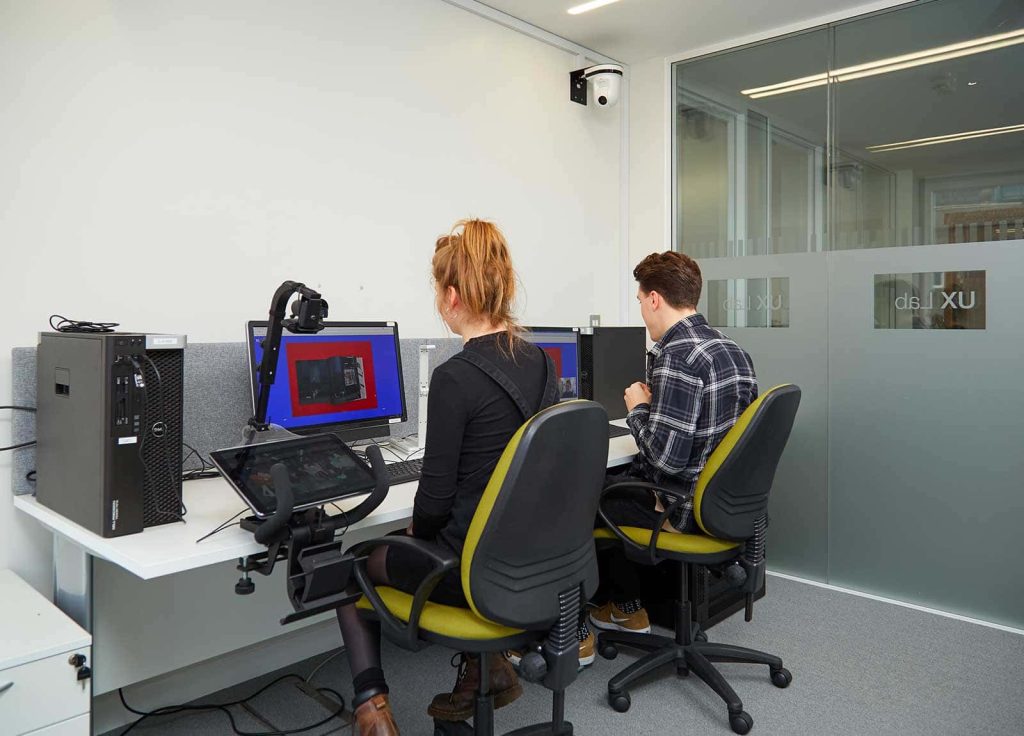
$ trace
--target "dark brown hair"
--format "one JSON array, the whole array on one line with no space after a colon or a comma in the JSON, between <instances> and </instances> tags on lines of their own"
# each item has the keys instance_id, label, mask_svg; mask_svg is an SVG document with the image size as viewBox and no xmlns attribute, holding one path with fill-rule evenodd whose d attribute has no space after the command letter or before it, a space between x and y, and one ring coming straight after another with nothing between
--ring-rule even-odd
<instances>
[{"instance_id":1,"label":"dark brown hair","mask_svg":"<svg viewBox=\"0 0 1024 736\"><path fill-rule=\"evenodd\" d=\"M699 266L691 257L679 252L667 251L663 253L653 253L644 258L633 271L633 275L643 292L648 293L655 291L662 296L670 306L676 309L689 308L696 308L702 289L702 278Z\"/></svg>"}]
</instances>

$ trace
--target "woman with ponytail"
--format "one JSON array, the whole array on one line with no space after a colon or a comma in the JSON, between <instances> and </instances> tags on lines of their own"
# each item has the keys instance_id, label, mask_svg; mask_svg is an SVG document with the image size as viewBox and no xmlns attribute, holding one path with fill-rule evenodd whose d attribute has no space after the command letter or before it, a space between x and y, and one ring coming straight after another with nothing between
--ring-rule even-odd
<instances>
[{"instance_id":1,"label":"woman with ponytail","mask_svg":"<svg viewBox=\"0 0 1024 736\"><path fill-rule=\"evenodd\" d=\"M463 339L463 351L434 369L429 386L427 438L421 477L415 498L413 520L406 532L460 556L469 527L490 476L509 440L528 417L557 401L558 387L555 371L543 351L522 339L512 310L517 280L505 238L495 224L480 220L462 220L436 241L432 267L437 311L449 329ZM398 733L388 699L388 690L380 663L380 631L360 618L354 605L338 608L338 619L351 664L355 694L354 703L358 733L364 736L390 736ZM431 563L404 547L378 547L369 557L367 569L374 582L412 593L431 570ZM481 677L479 659L460 654L455 690L437 695L428 708L429 716L443 720L465 720L472 717L474 694ZM520 696L523 691L510 664L502 657L492 657L488 675L496 707L507 705ZM430 599L446 605L468 607L458 569L443 577Z\"/></svg>"}]
</instances>

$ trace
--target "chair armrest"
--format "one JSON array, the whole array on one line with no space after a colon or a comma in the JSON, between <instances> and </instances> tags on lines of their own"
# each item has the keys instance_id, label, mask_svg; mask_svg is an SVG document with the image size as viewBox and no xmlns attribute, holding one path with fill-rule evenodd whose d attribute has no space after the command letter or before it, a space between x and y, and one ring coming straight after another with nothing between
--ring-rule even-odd
<instances>
[{"instance_id":1,"label":"chair armrest","mask_svg":"<svg viewBox=\"0 0 1024 736\"><path fill-rule=\"evenodd\" d=\"M692 500L692 495L654 483L638 480L631 480L614 483L608 486L600 493L598 513L603 523L623 542L626 552L638 557L647 564L654 565L660 561L657 555L657 543L663 530L663 525L679 507L683 503ZM646 547L632 540L614 523L608 518L603 505L604 500L609 494L626 488L639 488L662 494L675 499L662 513L656 521L656 526L652 531L651 537Z\"/></svg>"},{"instance_id":2,"label":"chair armrest","mask_svg":"<svg viewBox=\"0 0 1024 736\"><path fill-rule=\"evenodd\" d=\"M443 575L459 567L459 558L454 554L423 540L406 536L393 535L363 542L350 551L356 558L354 573L357 583L379 617L383 628L392 640L405 648L412 650L419 648L419 621L426 602ZM428 559L433 565L431 572L419 585L415 591L408 621L404 623L390 612L367 575L366 558L376 547L399 546L412 550Z\"/></svg>"}]
</instances>

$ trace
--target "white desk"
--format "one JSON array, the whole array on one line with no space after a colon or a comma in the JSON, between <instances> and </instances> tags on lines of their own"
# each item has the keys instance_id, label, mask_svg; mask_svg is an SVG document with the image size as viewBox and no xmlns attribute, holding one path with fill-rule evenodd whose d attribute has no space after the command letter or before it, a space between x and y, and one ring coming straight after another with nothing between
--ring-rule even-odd
<instances>
[{"instance_id":1,"label":"white desk","mask_svg":"<svg viewBox=\"0 0 1024 736\"><path fill-rule=\"evenodd\" d=\"M226 482L219 478L186 482L183 487L183 499L188 509L187 522L149 528L140 533L116 538L104 538L79 526L27 496L15 496L14 505L54 533L54 603L87 631L94 633L93 559L103 560L143 581L152 581L160 592L160 580L171 580L175 573L194 571L201 577L200 569L231 562L267 549L254 541L252 534L234 525L201 542L197 540L246 507ZM404 525L411 518L416 482L392 487L383 503L366 518L351 527L357 539L374 537ZM118 675L112 683L100 685L101 680L110 680L110 663L126 656L108 636L104 647L99 646L103 637L94 640L93 656L99 680L93 682L102 692L127 681ZM612 467L628 463L637 451L631 436L611 438L607 466ZM144 674L147 679L191 663L187 660L151 666ZM111 613L110 620L105 617L99 628L108 631L118 615L103 606L98 607ZM341 503L342 508L352 508L362 499L356 498ZM286 599L281 596L281 613L288 607ZM137 595L150 595L135 585Z\"/></svg>"},{"instance_id":2,"label":"white desk","mask_svg":"<svg viewBox=\"0 0 1024 736\"><path fill-rule=\"evenodd\" d=\"M145 580L203 567L265 551L266 547L255 542L252 533L243 530L235 524L200 542L195 541L213 530L239 512L251 513L227 482L218 477L183 483L183 501L188 510L185 523L174 523L148 528L143 532L122 537L105 538L87 530L38 502L34 496L16 496L15 507L33 517L56 534L79 547L94 557L108 561ZM406 483L392 488L381 505L365 519L351 527L357 529L388 525L410 518L416 483ZM339 502L340 507L347 510L357 505L364 497Z\"/></svg>"},{"instance_id":3,"label":"white desk","mask_svg":"<svg viewBox=\"0 0 1024 736\"><path fill-rule=\"evenodd\" d=\"M39 503L34 496L15 496L14 506L34 518L61 538L89 555L108 561L145 580L232 560L263 551L265 547L255 542L251 533L234 525L199 543L195 541L247 507L221 477L183 483L183 500L188 510L187 523L175 523L149 528L140 533L122 537L106 538L89 531ZM352 530L386 527L411 519L416 483L405 483L391 488L383 503L366 518L352 526ZM637 451L632 437L611 438L607 466L612 467L628 463ZM362 497L338 503L343 509L352 509Z\"/></svg>"}]
</instances>

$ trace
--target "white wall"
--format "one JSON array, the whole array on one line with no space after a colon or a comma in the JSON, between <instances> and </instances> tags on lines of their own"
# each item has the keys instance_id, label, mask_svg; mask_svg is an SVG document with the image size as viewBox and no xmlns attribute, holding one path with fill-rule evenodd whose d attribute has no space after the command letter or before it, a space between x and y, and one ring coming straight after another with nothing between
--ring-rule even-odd
<instances>
[{"instance_id":1,"label":"white wall","mask_svg":"<svg viewBox=\"0 0 1024 736\"><path fill-rule=\"evenodd\" d=\"M336 318L398 320L404 336L434 336L443 333L431 307L428 267L435 237L464 215L493 218L506 230L525 290L521 312L526 322L585 324L589 313L619 314L619 113L569 103L566 77L575 57L438 0L155 2L110 3L101 0L0 2L0 269L0 398L11 394L9 348L34 344L50 313L121 322L126 330L185 332L191 341L237 340L244 321L264 314L275 286L288 277L322 288ZM15 515L9 497L10 455L0 453L0 568L10 566L47 593L50 540L34 523ZM10 417L0 411L0 445L6 444Z\"/></svg>"},{"instance_id":2,"label":"white wall","mask_svg":"<svg viewBox=\"0 0 1024 736\"><path fill-rule=\"evenodd\" d=\"M628 261L625 268L630 271L647 254L671 249L667 185L669 167L667 119L670 102L668 92L668 64L660 57L630 66L629 149L629 173ZM630 323L642 324L638 304L632 295L636 291L633 283L628 301Z\"/></svg>"}]
</instances>

